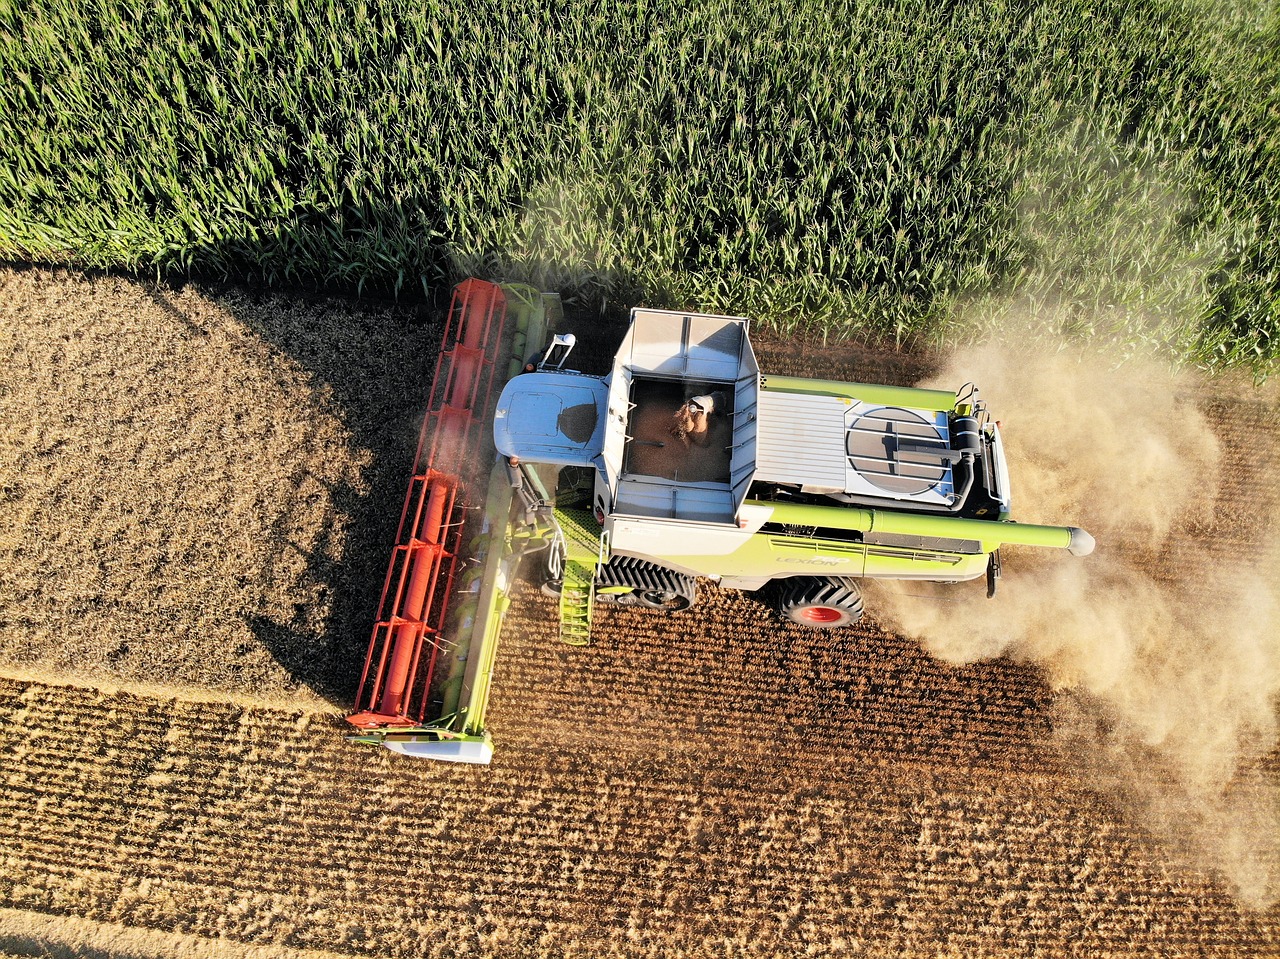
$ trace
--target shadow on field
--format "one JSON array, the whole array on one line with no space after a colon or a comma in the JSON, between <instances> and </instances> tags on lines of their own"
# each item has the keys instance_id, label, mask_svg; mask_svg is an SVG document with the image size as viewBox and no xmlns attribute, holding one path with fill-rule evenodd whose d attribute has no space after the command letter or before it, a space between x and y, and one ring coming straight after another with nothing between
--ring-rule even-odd
<instances>
[{"instance_id":1,"label":"shadow on field","mask_svg":"<svg viewBox=\"0 0 1280 959\"><path fill-rule=\"evenodd\" d=\"M215 300L249 331L299 365L314 380L314 393L346 430L349 449L331 451L334 457L354 457L359 467L335 483L334 472L306 467L326 461L324 448L310 450L278 485L284 494L264 501L264 507L278 511L268 524L268 553L262 579L278 584L266 603L245 606L245 619L256 637L292 678L342 708L351 706L412 464L441 329L443 309L436 304L410 305L296 292L260 292L238 287L199 284L202 293ZM147 290L158 305L199 333L199 323L190 319L162 286L148 284ZM319 447L324 439L307 438Z\"/></svg>"},{"instance_id":2,"label":"shadow on field","mask_svg":"<svg viewBox=\"0 0 1280 959\"><path fill-rule=\"evenodd\" d=\"M345 449L332 451L335 459L353 460L355 468L327 469L323 439L312 435L292 466L263 481L262 508L275 513L264 521L268 545L261 576L267 598L245 603L243 616L253 635L295 682L344 710L352 706L393 545L435 368L449 301L447 289L430 302L415 304L298 292L262 291L200 282L195 286L262 342L266 354L283 353L313 381L310 392L345 430ZM566 327L578 332L581 345L573 358L584 372L604 372L626 322L626 309L596 302L588 306L569 303ZM168 287L146 283L149 298L196 337L206 335L199 319L188 315ZM229 659L247 650L228 650Z\"/></svg>"}]
</instances>

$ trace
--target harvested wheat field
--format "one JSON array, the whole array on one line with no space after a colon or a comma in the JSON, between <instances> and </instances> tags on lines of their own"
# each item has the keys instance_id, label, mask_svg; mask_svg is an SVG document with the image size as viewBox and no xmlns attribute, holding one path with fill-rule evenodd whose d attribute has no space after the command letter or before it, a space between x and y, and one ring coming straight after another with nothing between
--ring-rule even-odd
<instances>
[{"instance_id":1,"label":"harvested wheat field","mask_svg":"<svg viewBox=\"0 0 1280 959\"><path fill-rule=\"evenodd\" d=\"M149 284L28 269L0 273L0 417L0 750L0 954L109 957L1100 956L1280 956L1280 790L1277 559L1277 391L1177 378L1159 366L988 348L946 362L858 350L820 350L755 338L762 369L903 383L976 377L1006 426L1020 519L1084 524L1101 544L1088 560L1010 551L1000 595L988 603L980 586L930 597L876 589L862 624L833 634L787 626L749 596L702 585L702 603L681 615L607 609L589 649L559 645L548 600L526 587L507 620L489 723L498 746L492 767L432 765L345 743L342 716L353 694L412 456L440 324L429 312L343 300Z\"/></svg>"}]
</instances>

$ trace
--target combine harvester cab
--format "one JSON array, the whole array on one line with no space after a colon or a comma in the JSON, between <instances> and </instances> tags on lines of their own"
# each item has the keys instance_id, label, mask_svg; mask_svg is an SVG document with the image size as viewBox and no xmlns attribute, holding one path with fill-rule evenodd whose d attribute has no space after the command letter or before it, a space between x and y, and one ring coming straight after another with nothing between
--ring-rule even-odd
<instances>
[{"instance_id":1,"label":"combine harvester cab","mask_svg":"<svg viewBox=\"0 0 1280 959\"><path fill-rule=\"evenodd\" d=\"M526 343L541 343L560 303L526 286L502 286L470 278L455 288L410 482L353 711L346 719L359 730L349 739L382 745L403 754L468 763L488 763L493 752L485 716L498 637L521 544L514 542L510 519L515 491L506 467L496 460L490 440L493 399L500 384L523 367Z\"/></svg>"},{"instance_id":2,"label":"combine harvester cab","mask_svg":"<svg viewBox=\"0 0 1280 959\"><path fill-rule=\"evenodd\" d=\"M1029 525L1010 521L1010 481L999 430L972 384L952 392L761 375L749 341L746 319L637 308L609 375L600 379L546 367L507 383L495 414L495 445L510 462L568 468L572 481L557 493L558 550L549 551L548 583L561 597L561 639L585 644L596 599L677 611L695 603L698 577L766 595L786 618L803 625L827 628L853 623L862 615L861 579L874 578L958 582L988 576L988 594L994 594L1002 544L1063 548L1078 556L1093 551L1093 538L1079 528Z\"/></svg>"}]
</instances>

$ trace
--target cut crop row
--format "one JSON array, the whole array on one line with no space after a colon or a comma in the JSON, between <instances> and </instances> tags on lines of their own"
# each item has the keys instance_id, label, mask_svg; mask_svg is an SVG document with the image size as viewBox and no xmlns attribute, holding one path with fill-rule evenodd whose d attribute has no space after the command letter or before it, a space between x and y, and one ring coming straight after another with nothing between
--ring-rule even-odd
<instances>
[{"instance_id":1,"label":"cut crop row","mask_svg":"<svg viewBox=\"0 0 1280 959\"><path fill-rule=\"evenodd\" d=\"M864 941L874 955L920 951L946 943L971 954L1002 943L1013 951L1151 953L1166 948L1217 956L1275 947L1274 928L1240 913L1204 876L1162 863L1141 831L1126 827L1065 776L1015 775L980 764L879 766L855 755L811 763L728 745L693 758L656 741L648 754L515 734L490 769L441 767L350 746L340 740L340 722L285 710L248 710L4 682L16 695L4 715L6 782L0 790L0 904L212 937L383 955L572 955L584 943L628 943L619 956L681 951L702 955L715 942L748 956L810 951L838 955L838 940ZM38 785L46 803L33 807L27 787ZM49 758L77 757L59 775ZM139 762L131 765L123 748L136 741Z\"/></svg>"}]
</instances>

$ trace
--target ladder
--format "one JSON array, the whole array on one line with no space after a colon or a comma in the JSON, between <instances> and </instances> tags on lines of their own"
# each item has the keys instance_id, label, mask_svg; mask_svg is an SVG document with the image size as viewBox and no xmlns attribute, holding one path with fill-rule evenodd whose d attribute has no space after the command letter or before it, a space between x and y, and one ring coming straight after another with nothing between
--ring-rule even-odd
<instances>
[{"instance_id":1,"label":"ladder","mask_svg":"<svg viewBox=\"0 0 1280 959\"><path fill-rule=\"evenodd\" d=\"M565 555L560 596L560 640L568 645L585 646L590 642L591 622L594 603L596 570L604 548L600 533L600 527L589 509L555 508L555 518L564 536Z\"/></svg>"}]
</instances>

